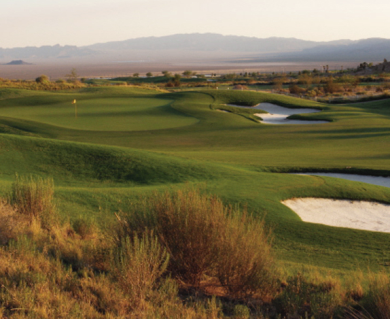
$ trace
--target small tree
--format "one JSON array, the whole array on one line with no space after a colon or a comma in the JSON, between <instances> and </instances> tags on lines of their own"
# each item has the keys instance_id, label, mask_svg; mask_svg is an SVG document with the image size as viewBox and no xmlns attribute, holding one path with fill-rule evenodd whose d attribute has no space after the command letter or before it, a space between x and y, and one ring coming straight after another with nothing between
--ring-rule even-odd
<instances>
[{"instance_id":1,"label":"small tree","mask_svg":"<svg viewBox=\"0 0 390 319\"><path fill-rule=\"evenodd\" d=\"M145 75L149 78L153 76L154 75L150 72L149 72Z\"/></svg>"},{"instance_id":2,"label":"small tree","mask_svg":"<svg viewBox=\"0 0 390 319\"><path fill-rule=\"evenodd\" d=\"M50 82L49 78L47 77L49 76L43 75L40 76L35 79L36 83L45 84Z\"/></svg>"},{"instance_id":3,"label":"small tree","mask_svg":"<svg viewBox=\"0 0 390 319\"><path fill-rule=\"evenodd\" d=\"M185 77L189 78L193 73L191 70L186 70L182 73Z\"/></svg>"},{"instance_id":4,"label":"small tree","mask_svg":"<svg viewBox=\"0 0 390 319\"><path fill-rule=\"evenodd\" d=\"M75 68L72 68L71 72L68 74L66 76L70 82L75 82L77 81L79 76Z\"/></svg>"},{"instance_id":5,"label":"small tree","mask_svg":"<svg viewBox=\"0 0 390 319\"><path fill-rule=\"evenodd\" d=\"M291 86L290 84L289 91L292 94L297 94L297 95L301 93L303 90L298 85L294 84L292 84Z\"/></svg>"},{"instance_id":6,"label":"small tree","mask_svg":"<svg viewBox=\"0 0 390 319\"><path fill-rule=\"evenodd\" d=\"M306 74L302 74L302 75L298 77L298 83L301 84L305 85L308 89L310 87L313 81L313 79L311 75Z\"/></svg>"},{"instance_id":7,"label":"small tree","mask_svg":"<svg viewBox=\"0 0 390 319\"><path fill-rule=\"evenodd\" d=\"M333 81L333 77L329 77L329 78L325 85L324 84L324 89L326 93L330 93L332 94L340 91L340 86Z\"/></svg>"},{"instance_id":8,"label":"small tree","mask_svg":"<svg viewBox=\"0 0 390 319\"><path fill-rule=\"evenodd\" d=\"M138 78L139 77L139 73L135 73L134 72L133 77Z\"/></svg>"},{"instance_id":9,"label":"small tree","mask_svg":"<svg viewBox=\"0 0 390 319\"><path fill-rule=\"evenodd\" d=\"M165 70L166 71L162 71L162 73L165 77L170 78L171 77L171 73L170 72Z\"/></svg>"},{"instance_id":10,"label":"small tree","mask_svg":"<svg viewBox=\"0 0 390 319\"><path fill-rule=\"evenodd\" d=\"M174 79L173 83L174 81L174 86L176 87L180 87L181 83L181 81L180 83L181 78L180 74L176 74L174 75Z\"/></svg>"},{"instance_id":11,"label":"small tree","mask_svg":"<svg viewBox=\"0 0 390 319\"><path fill-rule=\"evenodd\" d=\"M285 81L286 80L285 77L280 77L282 78L275 78L273 81L273 88L277 91L281 91L283 87L283 84Z\"/></svg>"}]
</instances>

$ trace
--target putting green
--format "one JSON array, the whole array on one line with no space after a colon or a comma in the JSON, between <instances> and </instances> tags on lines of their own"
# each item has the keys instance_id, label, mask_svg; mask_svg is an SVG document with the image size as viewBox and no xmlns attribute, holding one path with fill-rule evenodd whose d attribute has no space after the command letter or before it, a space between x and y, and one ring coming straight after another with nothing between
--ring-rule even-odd
<instances>
[{"instance_id":1,"label":"putting green","mask_svg":"<svg viewBox=\"0 0 390 319\"><path fill-rule=\"evenodd\" d=\"M4 107L0 110L2 116L38 122L71 129L101 131L140 131L173 128L194 124L198 121L196 118L188 116L170 107L171 101L162 99L144 98L102 98L100 99L78 100L77 105L77 118L75 118L75 106L70 102L33 106L16 106Z\"/></svg>"}]
</instances>

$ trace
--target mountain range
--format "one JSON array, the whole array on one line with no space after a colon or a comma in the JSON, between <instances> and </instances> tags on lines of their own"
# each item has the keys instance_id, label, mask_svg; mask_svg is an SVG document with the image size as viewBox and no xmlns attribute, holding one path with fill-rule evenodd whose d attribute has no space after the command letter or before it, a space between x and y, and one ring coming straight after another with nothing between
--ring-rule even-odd
<instances>
[{"instance_id":1,"label":"mountain range","mask_svg":"<svg viewBox=\"0 0 390 319\"><path fill-rule=\"evenodd\" d=\"M225 36L218 34L207 33L205 34L181 34L159 37L148 37L111 42L101 43L80 47L67 45L63 46L57 45L49 46L0 49L0 59L61 59L83 57L98 57L102 59L109 56L110 58L133 52L145 52L156 57L170 54L170 52L201 52L218 53L221 58L226 54L246 55L245 62L288 61L377 61L390 57L390 39L374 38L353 41L349 40L341 40L326 42L309 41L292 38L282 38L278 37L262 38L239 36Z\"/></svg>"}]
</instances>

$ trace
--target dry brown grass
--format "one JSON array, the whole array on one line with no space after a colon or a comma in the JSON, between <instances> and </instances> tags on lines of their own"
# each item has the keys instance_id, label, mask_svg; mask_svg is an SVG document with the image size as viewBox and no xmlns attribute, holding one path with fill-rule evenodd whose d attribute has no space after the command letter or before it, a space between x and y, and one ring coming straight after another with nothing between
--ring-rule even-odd
<instances>
[{"instance_id":1,"label":"dry brown grass","mask_svg":"<svg viewBox=\"0 0 390 319\"><path fill-rule=\"evenodd\" d=\"M65 90L82 88L86 86L86 85L78 81L69 83L70 82L51 82L47 79L42 81L40 80L31 81L19 80L15 80L1 79L0 77L0 88L13 88L33 90L39 90L52 91ZM41 75L39 78L40 79L46 75Z\"/></svg>"},{"instance_id":2,"label":"dry brown grass","mask_svg":"<svg viewBox=\"0 0 390 319\"><path fill-rule=\"evenodd\" d=\"M250 216L247 212L224 205L220 199L203 194L197 190L187 190L170 193L159 194L146 198L116 221L110 233L101 233L92 221L81 218L71 225L67 222L42 223L42 212L51 209L54 189L52 182L29 178L19 180L13 185L14 207L0 200L0 315L5 318L207 318L267 318L265 307L270 310L270 318L298 318L307 316L321 319L350 316L350 318L390 318L390 278L385 274L371 276L369 289L362 290L363 274L357 274L342 287L340 281L329 275L321 275L319 270L291 276L276 291L275 282L278 277L272 255L270 234L262 221ZM221 301L209 295L220 295Z\"/></svg>"},{"instance_id":3,"label":"dry brown grass","mask_svg":"<svg viewBox=\"0 0 390 319\"><path fill-rule=\"evenodd\" d=\"M16 180L13 184L10 196L10 203L15 207L19 214L26 216L31 223L35 220L39 220L43 227L48 227L55 222L56 214L56 209L53 198L54 194L54 183L52 179L45 179L38 177L28 176L30 177L22 177L16 176Z\"/></svg>"},{"instance_id":4,"label":"dry brown grass","mask_svg":"<svg viewBox=\"0 0 390 319\"><path fill-rule=\"evenodd\" d=\"M390 280L389 275L385 273L380 274L371 274L369 277L369 289L363 297L362 304L364 309L363 314L360 318L383 319L390 319Z\"/></svg>"},{"instance_id":5,"label":"dry brown grass","mask_svg":"<svg viewBox=\"0 0 390 319\"><path fill-rule=\"evenodd\" d=\"M113 274L119 285L122 289L129 297L132 304L132 308L142 310L146 308L146 301L151 298L151 295L158 286L157 282L165 272L168 266L169 256L164 248L159 244L158 239L152 234L144 233L140 239L136 236L131 237L127 237L121 242L120 246L114 249L113 254Z\"/></svg>"},{"instance_id":6,"label":"dry brown grass","mask_svg":"<svg viewBox=\"0 0 390 319\"><path fill-rule=\"evenodd\" d=\"M278 311L285 316L294 316L291 318L298 318L307 316L321 319L336 318L342 316L345 310L345 306L349 304L349 300L345 297L346 293L345 289L341 286L339 279L328 276L324 276L315 271L310 273L299 273L293 276L290 276L284 284L284 288L280 295L275 298L273 303Z\"/></svg>"},{"instance_id":7,"label":"dry brown grass","mask_svg":"<svg viewBox=\"0 0 390 319\"><path fill-rule=\"evenodd\" d=\"M28 179L27 188L25 180L19 179L13 187L14 206L0 201L0 235L3 240L0 250L0 315L5 318L201 318L219 318L221 311L215 300L197 302L185 305L178 295L178 286L174 280L162 277L168 263L168 254L153 234L145 232L139 236L128 237L119 245L113 245L99 231L92 234L88 229L88 236L75 232L69 223L46 224L43 228L40 219L45 208L53 206L41 204L49 202L51 192L45 191L42 185L47 185L52 191L52 183ZM42 195L41 201L37 198Z\"/></svg>"},{"instance_id":8,"label":"dry brown grass","mask_svg":"<svg viewBox=\"0 0 390 319\"><path fill-rule=\"evenodd\" d=\"M5 200L0 200L0 245L5 245L10 241L8 240L14 239L25 231L27 226L28 222L27 218L18 214L16 209L12 205L8 204Z\"/></svg>"}]
</instances>

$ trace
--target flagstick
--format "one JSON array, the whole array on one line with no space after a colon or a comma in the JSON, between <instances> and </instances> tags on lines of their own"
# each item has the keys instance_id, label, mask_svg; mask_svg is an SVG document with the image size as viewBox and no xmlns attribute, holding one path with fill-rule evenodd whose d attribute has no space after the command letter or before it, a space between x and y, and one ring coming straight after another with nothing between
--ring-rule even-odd
<instances>
[{"instance_id":1,"label":"flagstick","mask_svg":"<svg viewBox=\"0 0 390 319\"><path fill-rule=\"evenodd\" d=\"M75 119L77 119L77 101L75 104Z\"/></svg>"}]
</instances>

